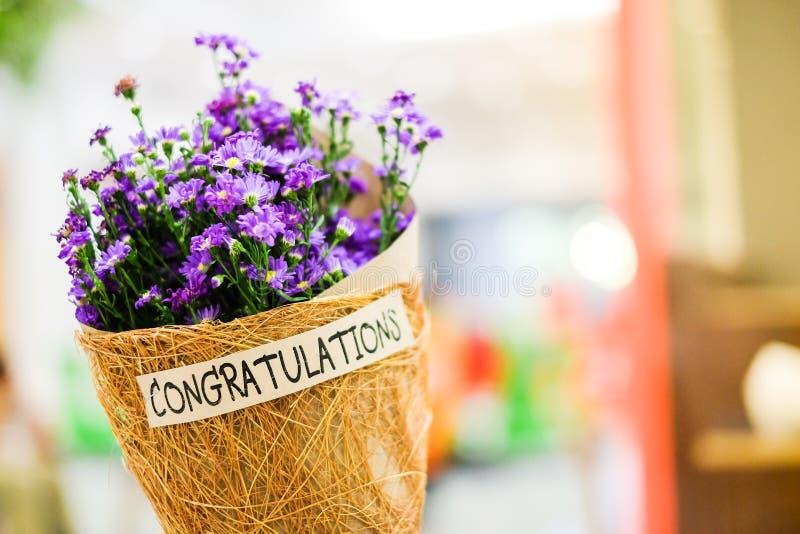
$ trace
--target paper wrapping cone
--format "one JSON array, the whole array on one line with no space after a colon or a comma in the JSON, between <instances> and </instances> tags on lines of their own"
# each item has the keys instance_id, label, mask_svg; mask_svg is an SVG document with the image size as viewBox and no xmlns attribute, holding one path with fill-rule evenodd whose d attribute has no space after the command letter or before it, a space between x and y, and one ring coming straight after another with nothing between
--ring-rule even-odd
<instances>
[{"instance_id":1,"label":"paper wrapping cone","mask_svg":"<svg viewBox=\"0 0 800 534\"><path fill-rule=\"evenodd\" d=\"M427 431L430 422L425 345L428 323L417 278L412 275L417 256L418 223L415 219L388 250L313 301L292 304L226 323L162 327L116 333L99 332L85 327L75 338L88 358L99 398L124 455L128 469L136 476L167 533L356 532L419 532L425 494ZM188 422L152 428L148 421L148 395L136 384L139 376L202 363L290 337L347 317L399 289L414 340L409 346L369 365L273 400Z\"/></svg>"}]
</instances>

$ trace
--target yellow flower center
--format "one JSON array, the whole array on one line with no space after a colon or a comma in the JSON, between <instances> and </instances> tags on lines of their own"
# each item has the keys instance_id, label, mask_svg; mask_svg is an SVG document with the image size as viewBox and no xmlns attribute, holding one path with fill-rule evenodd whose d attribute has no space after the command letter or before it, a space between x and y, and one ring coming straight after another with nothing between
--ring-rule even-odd
<instances>
[{"instance_id":1,"label":"yellow flower center","mask_svg":"<svg viewBox=\"0 0 800 534\"><path fill-rule=\"evenodd\" d=\"M227 192L226 190L222 190L218 192L217 195L219 199L227 199Z\"/></svg>"},{"instance_id":2,"label":"yellow flower center","mask_svg":"<svg viewBox=\"0 0 800 534\"><path fill-rule=\"evenodd\" d=\"M268 282L272 281L275 277L277 273L273 270L268 270L265 276L265 280Z\"/></svg>"},{"instance_id":3,"label":"yellow flower center","mask_svg":"<svg viewBox=\"0 0 800 534\"><path fill-rule=\"evenodd\" d=\"M206 267L205 264L201 263L199 263L197 267L198 270L202 272L205 272Z\"/></svg>"},{"instance_id":4,"label":"yellow flower center","mask_svg":"<svg viewBox=\"0 0 800 534\"><path fill-rule=\"evenodd\" d=\"M297 284L297 288L302 289L304 289L309 285L307 281L302 281Z\"/></svg>"},{"instance_id":5,"label":"yellow flower center","mask_svg":"<svg viewBox=\"0 0 800 534\"><path fill-rule=\"evenodd\" d=\"M231 169L235 167L239 164L241 160L239 158L235 157L231 157L227 159L226 158L225 164L227 168Z\"/></svg>"}]
</instances>

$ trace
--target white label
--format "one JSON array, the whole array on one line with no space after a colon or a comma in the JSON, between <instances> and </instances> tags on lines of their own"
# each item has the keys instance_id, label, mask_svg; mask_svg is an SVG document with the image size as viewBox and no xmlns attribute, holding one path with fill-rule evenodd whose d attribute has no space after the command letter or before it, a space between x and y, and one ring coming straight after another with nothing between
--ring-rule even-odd
<instances>
[{"instance_id":1,"label":"white label","mask_svg":"<svg viewBox=\"0 0 800 534\"><path fill-rule=\"evenodd\" d=\"M366 366L414 345L415 341L401 294L395 291L346 316L327 324L297 335L208 361L138 376L137 381L143 396L150 428L200 420L239 410L302 390Z\"/></svg>"}]
</instances>

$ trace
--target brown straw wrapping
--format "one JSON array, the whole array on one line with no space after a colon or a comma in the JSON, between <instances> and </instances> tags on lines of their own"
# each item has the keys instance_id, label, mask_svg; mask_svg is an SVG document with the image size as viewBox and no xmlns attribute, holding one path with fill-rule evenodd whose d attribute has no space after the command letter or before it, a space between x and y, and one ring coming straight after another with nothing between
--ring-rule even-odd
<instances>
[{"instance_id":1,"label":"brown straw wrapping","mask_svg":"<svg viewBox=\"0 0 800 534\"><path fill-rule=\"evenodd\" d=\"M138 479L167 533L195 534L204 533L419 532L425 494L427 434L430 418L425 347L428 323L418 286L402 285L402 294L417 344L366 367L285 397L204 420L150 429L136 376L212 359L301 333L349 314L391 291L391 287L372 294L319 299L290 305L226 323L162 327L118 333L80 332L75 336L88 357L99 398L131 471Z\"/></svg>"}]
</instances>

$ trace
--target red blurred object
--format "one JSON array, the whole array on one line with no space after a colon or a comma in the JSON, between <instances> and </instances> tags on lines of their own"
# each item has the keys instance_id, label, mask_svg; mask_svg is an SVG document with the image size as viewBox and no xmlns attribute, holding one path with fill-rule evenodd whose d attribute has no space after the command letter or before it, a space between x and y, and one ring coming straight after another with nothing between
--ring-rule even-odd
<instances>
[{"instance_id":1,"label":"red blurred object","mask_svg":"<svg viewBox=\"0 0 800 534\"><path fill-rule=\"evenodd\" d=\"M677 529L676 484L668 338L668 313L666 295L666 258L675 212L675 148L673 139L671 79L668 49L669 13L667 0L622 0L620 8L615 45L617 61L613 108L617 118L621 167L617 190L612 192L612 204L632 234L638 253L638 271L633 283L614 298L604 329L607 352L626 358L630 374L614 405L640 449L643 480L642 524L633 526L633 531L649 534L674 534Z\"/></svg>"},{"instance_id":2,"label":"red blurred object","mask_svg":"<svg viewBox=\"0 0 800 534\"><path fill-rule=\"evenodd\" d=\"M465 344L464 364L465 368L465 383L469 389L496 388L500 382L501 364L501 356L499 351L492 339L482 332L476 331L468 335Z\"/></svg>"}]
</instances>

